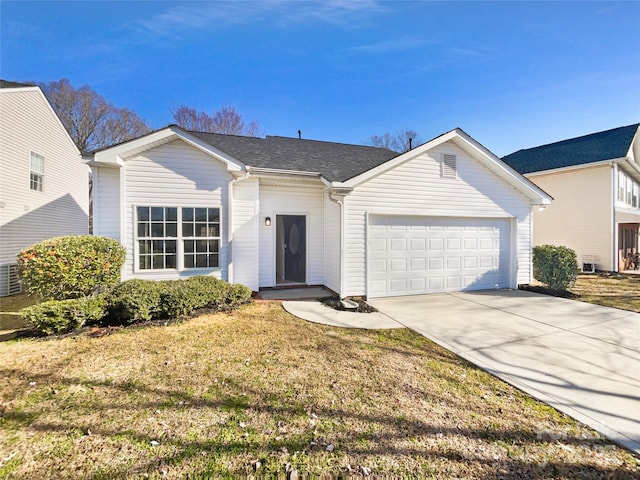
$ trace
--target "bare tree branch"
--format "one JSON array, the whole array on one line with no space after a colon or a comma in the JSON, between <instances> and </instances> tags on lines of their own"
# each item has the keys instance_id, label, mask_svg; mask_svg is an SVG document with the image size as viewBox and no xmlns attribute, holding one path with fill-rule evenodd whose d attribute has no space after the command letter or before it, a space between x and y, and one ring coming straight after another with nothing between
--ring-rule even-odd
<instances>
[{"instance_id":1,"label":"bare tree branch","mask_svg":"<svg viewBox=\"0 0 640 480\"><path fill-rule=\"evenodd\" d=\"M212 133L216 133L233 135L254 136L259 136L259 125L255 120L246 125L244 120L234 107L230 106L223 106L212 115L210 115L205 112L198 112L195 107L184 105L177 106L170 109L172 115L175 122L183 128L189 130Z\"/></svg>"},{"instance_id":2,"label":"bare tree branch","mask_svg":"<svg viewBox=\"0 0 640 480\"><path fill-rule=\"evenodd\" d=\"M395 134L385 133L382 135L373 135L368 139L363 142L363 144L395 151L400 153L405 152L421 143L421 140L417 132L413 130L405 130Z\"/></svg>"},{"instance_id":3,"label":"bare tree branch","mask_svg":"<svg viewBox=\"0 0 640 480\"><path fill-rule=\"evenodd\" d=\"M147 123L134 112L125 108L118 108L110 104L87 85L83 86L76 90L70 83L68 79L39 84L63 124L81 152L91 151L118 143L148 133L151 129Z\"/></svg>"}]
</instances>

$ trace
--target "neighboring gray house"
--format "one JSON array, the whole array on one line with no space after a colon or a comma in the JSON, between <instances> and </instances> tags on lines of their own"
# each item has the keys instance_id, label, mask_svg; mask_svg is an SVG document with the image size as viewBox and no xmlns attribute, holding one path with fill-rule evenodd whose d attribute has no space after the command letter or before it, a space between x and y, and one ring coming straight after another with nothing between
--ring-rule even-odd
<instances>
[{"instance_id":1,"label":"neighboring gray house","mask_svg":"<svg viewBox=\"0 0 640 480\"><path fill-rule=\"evenodd\" d=\"M623 271L634 267L634 257L640 250L640 144L639 123L518 151L503 158L505 162L553 196L554 202L546 211L534 214L534 245L550 244L564 245L576 251L580 264L606 271Z\"/></svg>"},{"instance_id":2,"label":"neighboring gray house","mask_svg":"<svg viewBox=\"0 0 640 480\"><path fill-rule=\"evenodd\" d=\"M20 288L15 272L16 256L22 249L44 239L69 234L88 234L88 166L82 162L80 153L39 87L0 80L0 297L19 292Z\"/></svg>"},{"instance_id":3,"label":"neighboring gray house","mask_svg":"<svg viewBox=\"0 0 640 480\"><path fill-rule=\"evenodd\" d=\"M174 279L197 274L212 275L254 289L296 285L323 285L343 296L373 297L509 287L531 282L531 259L532 209L550 203L550 197L458 128L402 154L378 148L281 137L254 138L192 132L173 125L141 137L96 152L86 157L94 172L94 234L117 238L128 250L122 278Z\"/></svg>"}]
</instances>

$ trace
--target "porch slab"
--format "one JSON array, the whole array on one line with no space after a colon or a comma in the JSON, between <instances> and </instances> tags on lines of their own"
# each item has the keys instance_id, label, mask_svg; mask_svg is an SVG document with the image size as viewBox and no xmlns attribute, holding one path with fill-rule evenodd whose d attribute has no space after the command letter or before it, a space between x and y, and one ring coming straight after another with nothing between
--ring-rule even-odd
<instances>
[{"instance_id":1,"label":"porch slab","mask_svg":"<svg viewBox=\"0 0 640 480\"><path fill-rule=\"evenodd\" d=\"M317 286L318 287L288 288L264 290L259 292L259 296L264 300L295 300L314 299L334 296L334 293L323 287Z\"/></svg>"}]
</instances>

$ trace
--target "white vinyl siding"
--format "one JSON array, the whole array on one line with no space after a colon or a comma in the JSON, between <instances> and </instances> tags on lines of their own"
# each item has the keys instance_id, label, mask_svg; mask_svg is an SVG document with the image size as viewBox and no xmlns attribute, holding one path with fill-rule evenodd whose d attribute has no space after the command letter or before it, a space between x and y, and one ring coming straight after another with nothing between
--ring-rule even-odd
<instances>
[{"instance_id":1,"label":"white vinyl siding","mask_svg":"<svg viewBox=\"0 0 640 480\"><path fill-rule=\"evenodd\" d=\"M456 159L456 155L452 154L442 153L442 160L441 175L444 177L451 177L455 178L457 176Z\"/></svg>"},{"instance_id":2,"label":"white vinyl siding","mask_svg":"<svg viewBox=\"0 0 640 480\"><path fill-rule=\"evenodd\" d=\"M531 207L528 199L456 145L450 141L435 147L431 150L396 167L360 185L347 198L346 277L345 296L368 295L366 281L367 276L366 227L367 214L432 216L436 217L493 218L515 219L515 226L512 230L510 267L511 287L531 281ZM456 155L457 178L441 177L441 162L444 154Z\"/></svg>"},{"instance_id":3,"label":"white vinyl siding","mask_svg":"<svg viewBox=\"0 0 640 480\"><path fill-rule=\"evenodd\" d=\"M280 185L260 184L260 194L259 257L260 287L275 287L275 265L276 215L306 215L307 240L306 283L312 285L324 285L323 232L322 210L323 204L323 189L319 186L299 187L293 186L289 183L284 183ZM271 227L264 226L264 217L271 217L272 223Z\"/></svg>"},{"instance_id":4,"label":"white vinyl siding","mask_svg":"<svg viewBox=\"0 0 640 480\"><path fill-rule=\"evenodd\" d=\"M135 249L135 207L139 206L209 208L217 208L224 213L228 198L228 187L231 177L222 163L179 140L152 149L132 158L125 159L124 164L124 206L125 246L127 254L124 270L124 278L172 279L190 275L203 274L203 269L192 269L140 270L134 267ZM223 221L220 227L221 240L220 245L219 268L205 269L207 274L211 274L223 279L227 279L228 250L226 217L222 216Z\"/></svg>"},{"instance_id":5,"label":"white vinyl siding","mask_svg":"<svg viewBox=\"0 0 640 480\"><path fill-rule=\"evenodd\" d=\"M606 165L539 175L533 175L529 178L554 198L554 202L543 211L534 211L534 231L533 242L534 246L548 244L565 246L575 250L580 266L584 256L593 256L596 268L600 270L611 270L615 267L612 262L614 242L612 175L612 168Z\"/></svg>"},{"instance_id":6,"label":"white vinyl siding","mask_svg":"<svg viewBox=\"0 0 640 480\"><path fill-rule=\"evenodd\" d=\"M341 246L340 242L341 228L340 206L329 198L325 193L324 198L324 217L323 221L324 231L323 241L324 255L324 285L335 292L340 292L340 268Z\"/></svg>"},{"instance_id":7,"label":"white vinyl siding","mask_svg":"<svg viewBox=\"0 0 640 480\"><path fill-rule=\"evenodd\" d=\"M259 250L258 241L259 223L264 224L264 218L259 218L259 184L257 179L251 178L237 181L233 184L232 220L233 225L232 244L232 254L233 282L244 284L256 292L259 288Z\"/></svg>"},{"instance_id":8,"label":"white vinyl siding","mask_svg":"<svg viewBox=\"0 0 640 480\"><path fill-rule=\"evenodd\" d=\"M82 162L80 154L57 117L38 88L0 89L0 265L14 264L19 251L37 242L56 236L88 234L88 167ZM31 190L31 151L43 157L46 162L46 176L43 191Z\"/></svg>"},{"instance_id":9,"label":"white vinyl siding","mask_svg":"<svg viewBox=\"0 0 640 480\"><path fill-rule=\"evenodd\" d=\"M113 238L119 241L124 242L120 228L121 223L120 196L120 168L104 167L93 167L93 234Z\"/></svg>"}]
</instances>

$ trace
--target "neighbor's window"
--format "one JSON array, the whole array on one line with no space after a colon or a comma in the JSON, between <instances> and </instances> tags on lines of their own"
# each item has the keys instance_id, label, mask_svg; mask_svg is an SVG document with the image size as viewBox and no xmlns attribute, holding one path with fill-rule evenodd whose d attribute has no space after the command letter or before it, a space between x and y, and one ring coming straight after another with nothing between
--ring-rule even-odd
<instances>
[{"instance_id":1,"label":"neighbor's window","mask_svg":"<svg viewBox=\"0 0 640 480\"><path fill-rule=\"evenodd\" d=\"M184 249L184 268L210 268L219 266L220 226L220 212L218 208L182 208L182 233Z\"/></svg>"},{"instance_id":2,"label":"neighbor's window","mask_svg":"<svg viewBox=\"0 0 640 480\"><path fill-rule=\"evenodd\" d=\"M142 270L153 269L177 269L177 239L178 223L176 207L136 207L137 219L138 259L138 268Z\"/></svg>"},{"instance_id":3,"label":"neighbor's window","mask_svg":"<svg viewBox=\"0 0 640 480\"><path fill-rule=\"evenodd\" d=\"M43 191L44 171L44 166L45 160L44 156L38 154L34 152L31 152L30 157L30 189L37 191Z\"/></svg>"},{"instance_id":4,"label":"neighbor's window","mask_svg":"<svg viewBox=\"0 0 640 480\"><path fill-rule=\"evenodd\" d=\"M137 265L140 270L184 269L199 268L219 268L219 253L221 240L220 215L220 208L176 207L160 207L138 206L136 210L136 237L138 244L138 252Z\"/></svg>"},{"instance_id":5,"label":"neighbor's window","mask_svg":"<svg viewBox=\"0 0 640 480\"><path fill-rule=\"evenodd\" d=\"M640 208L640 184L639 184L627 174L621 170L618 170L618 201L623 205L637 209Z\"/></svg>"}]
</instances>

